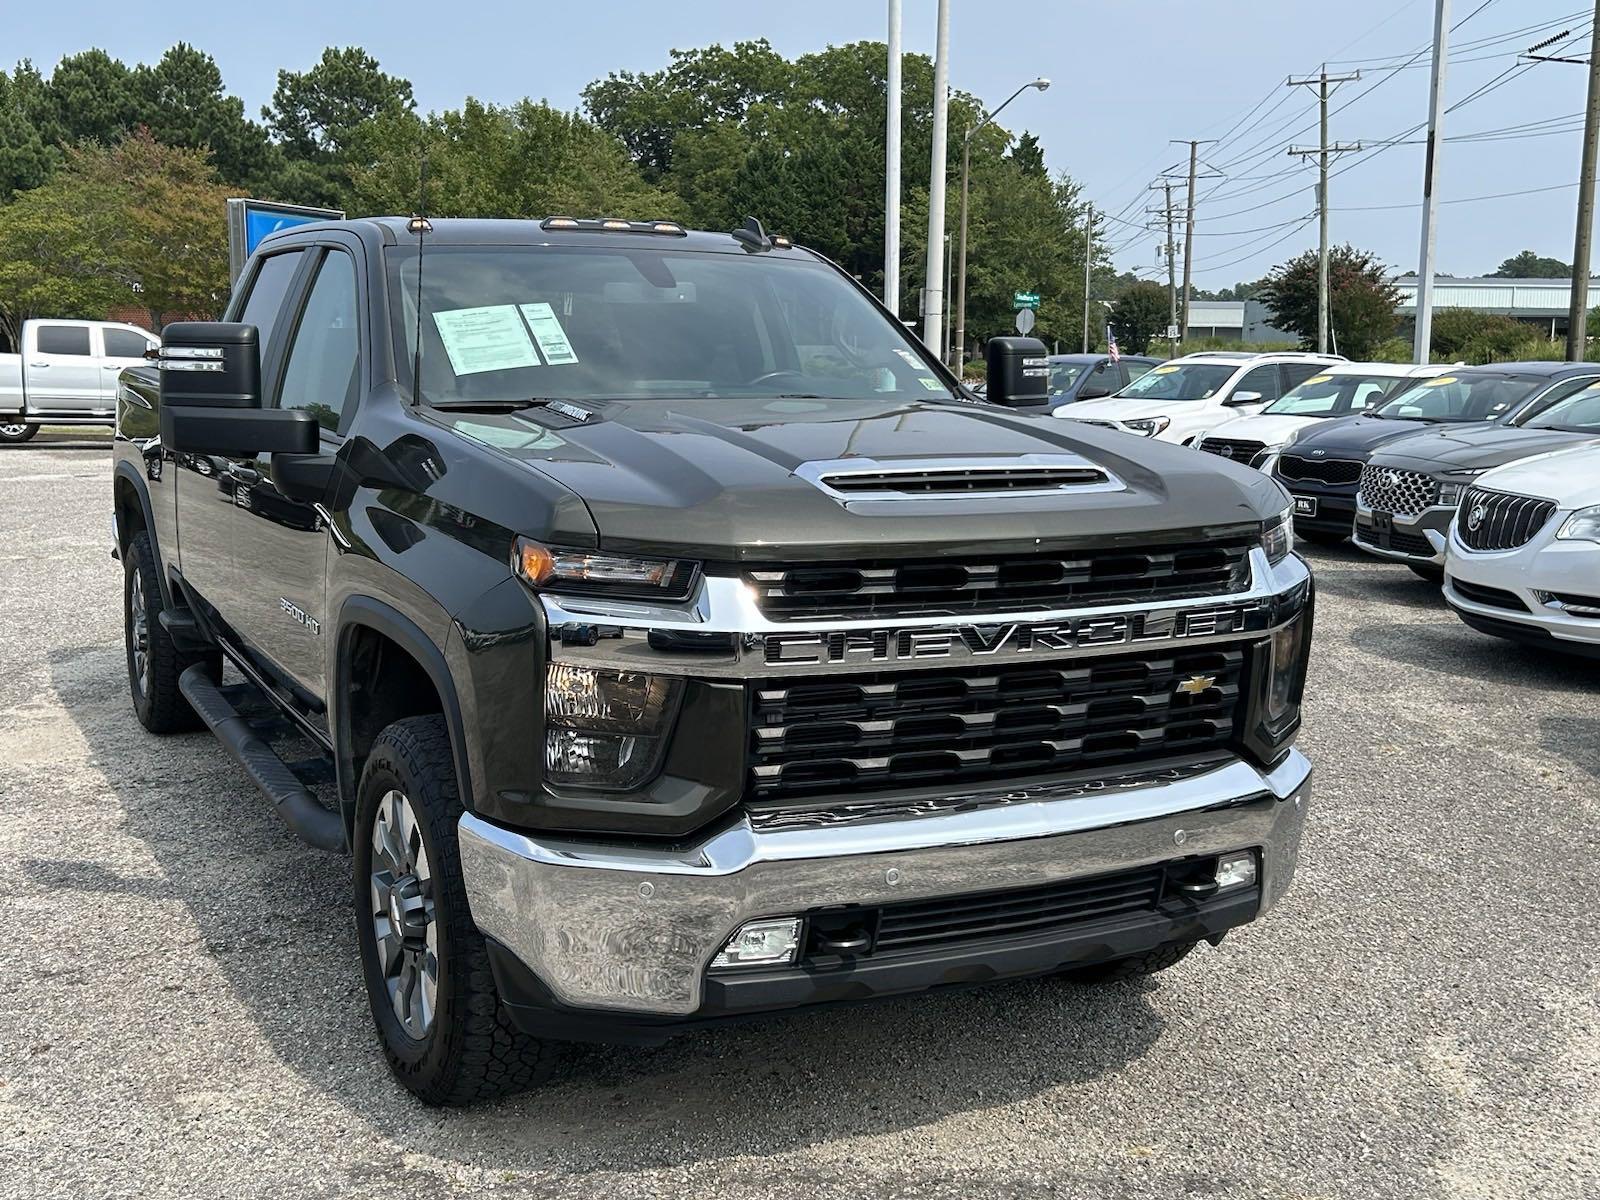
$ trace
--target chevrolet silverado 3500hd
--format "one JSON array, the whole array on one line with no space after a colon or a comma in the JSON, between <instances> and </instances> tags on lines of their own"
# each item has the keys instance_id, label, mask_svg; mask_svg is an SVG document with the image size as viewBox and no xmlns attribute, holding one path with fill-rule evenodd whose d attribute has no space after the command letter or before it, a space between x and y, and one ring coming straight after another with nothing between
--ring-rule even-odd
<instances>
[{"instance_id":1,"label":"chevrolet silverado 3500hd","mask_svg":"<svg viewBox=\"0 0 1600 1200\"><path fill-rule=\"evenodd\" d=\"M1159 441L1009 410L1046 402L1042 344L995 338L981 403L854 280L823 258L749 223L729 236L622 220L444 221L394 218L307 225L266 239L249 263L223 322L169 325L157 360L121 376L114 481L116 551L124 563L128 675L137 717L154 733L209 726L300 837L350 856L359 958L385 1057L401 1082L429 1103L462 1103L539 1081L562 1038L651 1042L709 1021L1044 973L1115 977L1158 970L1266 911L1290 884L1309 794L1310 765L1295 747L1312 621L1313 579L1292 548L1287 494L1266 475ZM265 707L332 763L326 804L252 713Z\"/></svg>"}]
</instances>

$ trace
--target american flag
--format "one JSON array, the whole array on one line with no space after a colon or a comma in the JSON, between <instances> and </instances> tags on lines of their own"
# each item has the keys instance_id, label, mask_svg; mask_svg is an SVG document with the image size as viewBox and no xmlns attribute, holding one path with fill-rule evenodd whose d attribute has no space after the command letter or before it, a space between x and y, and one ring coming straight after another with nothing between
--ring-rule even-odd
<instances>
[{"instance_id":1,"label":"american flag","mask_svg":"<svg viewBox=\"0 0 1600 1200\"><path fill-rule=\"evenodd\" d=\"M1120 356L1113 328L1109 323L1106 328L1106 337L1109 356L1112 361L1120 361Z\"/></svg>"}]
</instances>

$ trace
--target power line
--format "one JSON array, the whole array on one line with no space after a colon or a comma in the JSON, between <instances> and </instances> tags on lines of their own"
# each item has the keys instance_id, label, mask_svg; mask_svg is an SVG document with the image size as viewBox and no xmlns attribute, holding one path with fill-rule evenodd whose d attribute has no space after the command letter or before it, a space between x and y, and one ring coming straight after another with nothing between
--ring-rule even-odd
<instances>
[{"instance_id":1,"label":"power line","mask_svg":"<svg viewBox=\"0 0 1600 1200\"><path fill-rule=\"evenodd\" d=\"M1449 199L1439 201L1440 205L1469 203L1565 190L1577 187L1579 183L1575 181L1571 183L1505 192ZM1331 212L1356 211L1382 211L1421 208L1421 202L1378 205L1348 206L1331 208Z\"/></svg>"}]
</instances>

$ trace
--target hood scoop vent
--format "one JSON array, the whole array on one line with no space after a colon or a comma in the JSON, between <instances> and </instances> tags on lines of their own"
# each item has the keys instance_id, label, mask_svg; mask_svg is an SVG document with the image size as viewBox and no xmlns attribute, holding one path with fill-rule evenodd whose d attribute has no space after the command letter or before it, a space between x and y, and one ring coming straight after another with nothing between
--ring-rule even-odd
<instances>
[{"instance_id":1,"label":"hood scoop vent","mask_svg":"<svg viewBox=\"0 0 1600 1200\"><path fill-rule=\"evenodd\" d=\"M1040 496L1122 489L1122 484L1106 470L1075 454L1029 454L963 458L874 460L861 458L802 464L794 473L845 503L862 500L908 501L961 498Z\"/></svg>"}]
</instances>

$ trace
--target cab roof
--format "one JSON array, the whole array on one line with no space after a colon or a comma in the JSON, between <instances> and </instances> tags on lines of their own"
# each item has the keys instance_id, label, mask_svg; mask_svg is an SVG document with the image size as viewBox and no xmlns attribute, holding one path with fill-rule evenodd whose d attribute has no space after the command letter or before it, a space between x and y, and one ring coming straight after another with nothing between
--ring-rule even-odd
<instances>
[{"instance_id":1,"label":"cab roof","mask_svg":"<svg viewBox=\"0 0 1600 1200\"><path fill-rule=\"evenodd\" d=\"M773 244L757 252L732 232L691 231L672 221L629 221L627 229L601 229L599 219L587 218L546 217L537 219L429 218L429 230L423 235L430 246L479 245L525 246L571 245L584 247L626 245L637 248L676 249L723 252L792 254L801 249L790 244ZM417 235L409 229L410 217L376 216L299 225L271 235L263 241L291 240L297 235L345 229L355 232L376 232L385 244L394 245L416 242ZM552 221L575 221L579 227L551 227ZM670 227L671 232L651 231L650 226Z\"/></svg>"}]
</instances>

